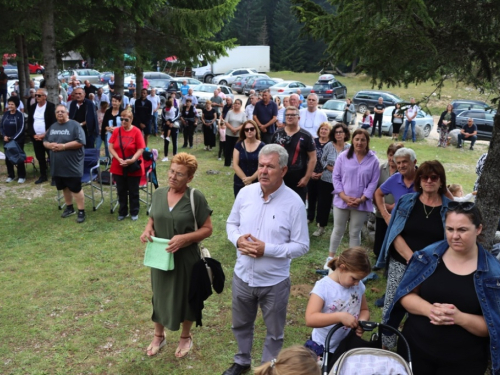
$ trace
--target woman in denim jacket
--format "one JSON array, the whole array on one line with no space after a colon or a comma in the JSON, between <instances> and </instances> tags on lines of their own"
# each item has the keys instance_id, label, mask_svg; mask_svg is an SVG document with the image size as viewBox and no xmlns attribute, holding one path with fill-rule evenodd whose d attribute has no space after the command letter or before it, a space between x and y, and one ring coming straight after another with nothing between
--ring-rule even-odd
<instances>
[{"instance_id":1,"label":"woman in denim jacket","mask_svg":"<svg viewBox=\"0 0 500 375\"><path fill-rule=\"evenodd\" d=\"M497 259L476 242L482 230L482 223L481 213L472 202L450 202L446 216L446 240L437 242L418 252L414 253L384 319L388 319L398 301L410 313L402 331L409 343L412 355L414 375L426 374L484 375L491 354L492 370L493 375L500 375L500 264Z\"/></svg>"},{"instance_id":2,"label":"woman in denim jacket","mask_svg":"<svg viewBox=\"0 0 500 375\"><path fill-rule=\"evenodd\" d=\"M428 161L421 164L415 175L414 187L417 193L407 194L401 197L392 211L390 221L376 266L382 268L387 264L388 272L386 292L383 311L384 315L392 302L395 292L406 269L407 263L414 252L423 249L433 243L444 239L444 230L445 214L448 205L449 199L444 196L446 192L446 177L444 169L441 163L437 161ZM405 310L398 306L393 313L390 321L382 322L397 329L405 314ZM396 346L396 335L383 332L382 342L385 347L392 348Z\"/></svg>"}]
</instances>

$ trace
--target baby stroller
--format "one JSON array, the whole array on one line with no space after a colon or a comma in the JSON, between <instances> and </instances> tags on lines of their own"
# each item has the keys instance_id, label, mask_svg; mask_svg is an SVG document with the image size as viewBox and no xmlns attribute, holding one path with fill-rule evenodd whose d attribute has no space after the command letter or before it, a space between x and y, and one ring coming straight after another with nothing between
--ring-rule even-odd
<instances>
[{"instance_id":1,"label":"baby stroller","mask_svg":"<svg viewBox=\"0 0 500 375\"><path fill-rule=\"evenodd\" d=\"M410 349L407 341L399 330L389 326L374 322L360 321L359 323L364 331L372 332L376 327L378 330L385 329L395 333L399 338L398 343L406 346L408 363L399 354L386 350L382 349L380 334L373 334L372 336L375 340L368 342L355 337L354 331L341 342L335 352L323 356L322 375L412 375ZM331 336L344 325L338 324L330 330L326 338L324 354L329 352ZM335 361L329 373L328 372L329 362L331 363Z\"/></svg>"}]
</instances>

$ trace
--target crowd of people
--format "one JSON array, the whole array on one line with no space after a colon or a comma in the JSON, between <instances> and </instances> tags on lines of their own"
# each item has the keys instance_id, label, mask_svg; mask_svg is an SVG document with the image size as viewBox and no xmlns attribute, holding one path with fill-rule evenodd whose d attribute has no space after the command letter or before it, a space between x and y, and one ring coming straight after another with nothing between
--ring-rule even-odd
<instances>
[{"instance_id":1,"label":"crowd of people","mask_svg":"<svg viewBox=\"0 0 500 375\"><path fill-rule=\"evenodd\" d=\"M332 354L352 328L360 336L363 332L358 322L370 318L363 280L372 270L368 251L361 246L361 232L369 212L377 212L374 252L377 257L375 268L387 270L387 285L383 308L383 323L397 329L406 315L403 332L410 346L415 374L484 374L489 360L495 374L500 373L497 327L500 323L498 287L500 263L477 242L483 227L481 214L470 197L463 197L462 187L448 184L444 167L439 161L431 160L417 164L417 153L397 141L387 148L387 162L382 163L370 147L370 140L380 129L382 106L375 111L375 122L367 112L360 128L351 133L347 125L341 122L331 125L318 107L318 95L310 94L300 110L301 99L296 93L277 101L266 89L259 98L252 93L245 108L240 99L224 101L216 91L203 110L201 117L205 151L214 149L219 135L219 159L224 155L224 166L234 168L234 203L226 223L227 236L237 252L232 281L232 329L238 349L233 363L223 375L239 375L251 370L254 325L259 306L267 330L258 374L273 374L274 369L289 368L286 374L318 374L317 356L329 355L320 351L328 332L337 323L345 326L331 338L330 350ZM162 134L165 148L163 161L168 161L168 144L173 143L173 154L168 171L168 186L154 191L150 215L140 241L145 243L158 238L169 240L166 249L175 259L175 270L167 271L151 268L154 337L146 351L148 356L156 356L166 344L166 330L181 332L175 358L186 357L193 346L192 325L199 315L189 300L194 265L200 258L198 243L212 235L211 208L203 193L189 187L199 164L192 154L177 151L178 132L184 133L184 148L192 148L198 117L196 98L188 87L178 104L175 97L169 98L161 114L159 128L155 128L158 105L154 92L143 89L132 107L123 103L123 96L113 93L110 105L88 99L84 88L76 87L71 90L72 99L69 106L48 103L46 89L38 89L30 106L26 129L32 139L41 170L40 184L47 181L47 166L41 167L48 150L52 181L63 193L66 206L62 218L77 214L77 223L85 222L84 197L81 185L84 151L104 144L105 154L111 157L111 173L115 176L119 203L118 220L139 218L138 184L144 170L142 155L151 134ZM326 231L333 204L333 226L325 269L329 271L312 289L305 315L306 325L314 329L308 346L315 354L300 347L282 350L290 289L290 262L310 251L310 236L322 236ZM0 127L5 143L14 140L23 148L25 125L19 110L19 98L10 97ZM453 126L454 118L448 107L439 120L444 133ZM415 103L408 108L404 140L410 127L415 142L414 122ZM390 349L397 345L396 338L384 330L382 337L383 346ZM348 226L349 248L341 252L340 243ZM14 165L7 160L8 182L14 181ZM392 117L394 124L402 125L402 116L396 109ZM344 120L348 121L353 106L347 99ZM24 182L26 171L18 164L18 182ZM317 229L309 235L308 223L317 222ZM473 134L465 131L464 140Z\"/></svg>"}]
</instances>

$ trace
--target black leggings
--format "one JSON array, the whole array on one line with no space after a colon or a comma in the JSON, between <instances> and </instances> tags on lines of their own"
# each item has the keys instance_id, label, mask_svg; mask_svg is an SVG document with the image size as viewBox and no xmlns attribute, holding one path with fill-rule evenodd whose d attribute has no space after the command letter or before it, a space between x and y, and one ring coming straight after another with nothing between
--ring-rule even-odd
<instances>
[{"instance_id":1,"label":"black leggings","mask_svg":"<svg viewBox=\"0 0 500 375\"><path fill-rule=\"evenodd\" d=\"M374 245L373 249L374 253L377 257L379 256L381 249L385 236L388 226L383 218L376 217L376 225L375 234Z\"/></svg>"},{"instance_id":2,"label":"black leggings","mask_svg":"<svg viewBox=\"0 0 500 375\"><path fill-rule=\"evenodd\" d=\"M194 122L190 121L186 121L187 123L188 124L184 126L183 132L184 138L184 142L183 147L187 147L189 142L189 146L192 147L193 145L193 139L194 131L196 126Z\"/></svg>"},{"instance_id":3,"label":"black leggings","mask_svg":"<svg viewBox=\"0 0 500 375\"><path fill-rule=\"evenodd\" d=\"M319 206L316 211L317 206L321 204L319 197L319 184L320 180L310 179L308 183L307 189L308 193L308 202L307 219L312 222L315 218L315 214L318 222L319 210Z\"/></svg>"},{"instance_id":4,"label":"black leggings","mask_svg":"<svg viewBox=\"0 0 500 375\"><path fill-rule=\"evenodd\" d=\"M179 129L174 127L170 128L170 135L172 143L173 149L173 155L175 156L177 153L177 143L178 133ZM170 142L167 138L167 128L165 128L164 135L164 153L166 158L168 155L168 151Z\"/></svg>"},{"instance_id":5,"label":"black leggings","mask_svg":"<svg viewBox=\"0 0 500 375\"><path fill-rule=\"evenodd\" d=\"M236 143L238 138L237 137L229 136L226 135L225 150L224 152L225 156L225 161L224 166L231 166L231 159L232 161L234 147Z\"/></svg>"},{"instance_id":6,"label":"black leggings","mask_svg":"<svg viewBox=\"0 0 500 375\"><path fill-rule=\"evenodd\" d=\"M317 215L316 220L320 227L325 227L327 226L330 213L332 207L333 195L332 193L334 189L333 184L319 179L318 202Z\"/></svg>"}]
</instances>

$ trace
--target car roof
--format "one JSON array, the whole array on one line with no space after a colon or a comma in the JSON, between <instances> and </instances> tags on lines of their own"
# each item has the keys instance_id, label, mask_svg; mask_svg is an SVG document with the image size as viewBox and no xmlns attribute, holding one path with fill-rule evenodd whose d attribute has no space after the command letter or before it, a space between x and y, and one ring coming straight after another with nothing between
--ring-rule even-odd
<instances>
[{"instance_id":1,"label":"car roof","mask_svg":"<svg viewBox=\"0 0 500 375\"><path fill-rule=\"evenodd\" d=\"M467 103L482 104L488 104L483 101L477 100L462 99L452 100L451 104L458 103Z\"/></svg>"},{"instance_id":2,"label":"car roof","mask_svg":"<svg viewBox=\"0 0 500 375\"><path fill-rule=\"evenodd\" d=\"M493 113L497 111L493 108L488 110L478 109L469 109L471 110L466 109L458 113L457 117L463 117L460 115L466 112L469 113Z\"/></svg>"}]
</instances>

